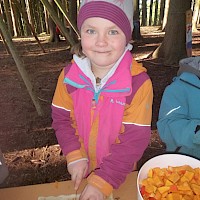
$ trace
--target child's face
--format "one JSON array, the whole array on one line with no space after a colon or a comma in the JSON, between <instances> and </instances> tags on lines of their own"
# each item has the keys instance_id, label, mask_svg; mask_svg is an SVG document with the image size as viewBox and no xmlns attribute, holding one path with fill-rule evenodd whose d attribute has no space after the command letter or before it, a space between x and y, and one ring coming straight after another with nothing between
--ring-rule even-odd
<instances>
[{"instance_id":1,"label":"child's face","mask_svg":"<svg viewBox=\"0 0 200 200\"><path fill-rule=\"evenodd\" d=\"M81 28L81 41L83 52L90 60L93 67L100 67L111 68L121 56L123 53L125 49L126 43L126 37L122 30L116 25L112 22L108 20L102 18L92 17L94 18L89 18L85 20Z\"/></svg>"}]
</instances>

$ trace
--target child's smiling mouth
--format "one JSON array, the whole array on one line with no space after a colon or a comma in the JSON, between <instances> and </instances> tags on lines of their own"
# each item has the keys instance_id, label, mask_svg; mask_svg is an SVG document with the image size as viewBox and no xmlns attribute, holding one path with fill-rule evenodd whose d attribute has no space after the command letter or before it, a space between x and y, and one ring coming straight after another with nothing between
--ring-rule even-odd
<instances>
[{"instance_id":1,"label":"child's smiling mouth","mask_svg":"<svg viewBox=\"0 0 200 200\"><path fill-rule=\"evenodd\" d=\"M102 54L110 54L111 51L94 51L95 53Z\"/></svg>"}]
</instances>

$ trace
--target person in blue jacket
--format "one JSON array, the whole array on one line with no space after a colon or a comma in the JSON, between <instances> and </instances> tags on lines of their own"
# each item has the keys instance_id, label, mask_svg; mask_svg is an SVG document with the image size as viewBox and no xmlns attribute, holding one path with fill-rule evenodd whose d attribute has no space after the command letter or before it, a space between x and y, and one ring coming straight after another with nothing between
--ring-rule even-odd
<instances>
[{"instance_id":1,"label":"person in blue jacket","mask_svg":"<svg viewBox=\"0 0 200 200\"><path fill-rule=\"evenodd\" d=\"M173 78L173 82L167 86L163 94L160 107L158 120L157 125L158 131L162 141L166 144L166 152L177 152L195 157L200 159L200 56L196 57L185 58L179 61L179 69L177 73L177 76Z\"/></svg>"}]
</instances>

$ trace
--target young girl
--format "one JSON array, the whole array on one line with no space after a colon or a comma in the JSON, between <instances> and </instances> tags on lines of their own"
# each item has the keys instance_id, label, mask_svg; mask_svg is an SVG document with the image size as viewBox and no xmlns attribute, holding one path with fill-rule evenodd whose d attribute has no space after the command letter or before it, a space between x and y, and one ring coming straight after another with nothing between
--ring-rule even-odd
<instances>
[{"instance_id":1,"label":"young girl","mask_svg":"<svg viewBox=\"0 0 200 200\"><path fill-rule=\"evenodd\" d=\"M128 42L131 38L133 26L133 8L132 1L128 0L82 0L77 22L81 37L81 45L80 49L75 48L72 63L66 66L63 70L59 77L56 90L53 98L52 109L53 126L60 146L67 160L69 172L77 190L83 178L87 177L88 183L81 195L80 200L101 200L110 195L113 189L117 189L125 180L126 176L133 170L134 165L142 156L144 151L147 147L149 142L151 131L152 99L153 99L152 84L144 68L134 60L130 51L132 47Z\"/></svg>"}]
</instances>

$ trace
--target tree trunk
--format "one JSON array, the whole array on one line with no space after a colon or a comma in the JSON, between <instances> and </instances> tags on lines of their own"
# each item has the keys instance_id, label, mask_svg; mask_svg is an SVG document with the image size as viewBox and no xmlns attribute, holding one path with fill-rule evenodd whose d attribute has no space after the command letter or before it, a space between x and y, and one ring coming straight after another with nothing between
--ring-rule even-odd
<instances>
[{"instance_id":1,"label":"tree trunk","mask_svg":"<svg viewBox=\"0 0 200 200\"><path fill-rule=\"evenodd\" d=\"M48 12L45 6L44 7L44 12L45 18L46 32L48 35L50 33L49 29L48 16Z\"/></svg>"},{"instance_id":2,"label":"tree trunk","mask_svg":"<svg viewBox=\"0 0 200 200\"><path fill-rule=\"evenodd\" d=\"M192 26L192 31L197 31L197 24L198 18L200 7L200 0L195 0L194 11L193 11Z\"/></svg>"},{"instance_id":3,"label":"tree trunk","mask_svg":"<svg viewBox=\"0 0 200 200\"><path fill-rule=\"evenodd\" d=\"M46 32L47 28L46 30L45 16L45 12L43 4L39 1L40 7L39 5L40 14L40 18L41 28L41 32L39 33L43 33Z\"/></svg>"},{"instance_id":4,"label":"tree trunk","mask_svg":"<svg viewBox=\"0 0 200 200\"><path fill-rule=\"evenodd\" d=\"M77 34L79 38L79 36L78 31L76 26L77 22L77 1L73 0L70 0L69 3L69 18L70 20L68 21L71 21L70 30L70 34L73 39L77 42L78 41L77 38ZM73 31L74 29L75 31L75 32Z\"/></svg>"},{"instance_id":5,"label":"tree trunk","mask_svg":"<svg viewBox=\"0 0 200 200\"><path fill-rule=\"evenodd\" d=\"M156 26L158 23L158 0L156 0L155 5L154 19L154 24L152 25Z\"/></svg>"},{"instance_id":6,"label":"tree trunk","mask_svg":"<svg viewBox=\"0 0 200 200\"><path fill-rule=\"evenodd\" d=\"M146 0L142 0L142 26L146 26L147 24L147 4Z\"/></svg>"},{"instance_id":7,"label":"tree trunk","mask_svg":"<svg viewBox=\"0 0 200 200\"><path fill-rule=\"evenodd\" d=\"M25 0L25 6L28 18L30 24L33 25L32 21L32 17L30 12L30 8L29 1L27 0Z\"/></svg>"},{"instance_id":8,"label":"tree trunk","mask_svg":"<svg viewBox=\"0 0 200 200\"><path fill-rule=\"evenodd\" d=\"M162 29L164 32L167 22L167 20L169 9L170 0L166 0L165 3L164 16L162 25Z\"/></svg>"},{"instance_id":9,"label":"tree trunk","mask_svg":"<svg viewBox=\"0 0 200 200\"><path fill-rule=\"evenodd\" d=\"M151 26L152 24L152 17L153 19L152 12L153 4L153 0L151 0L150 3L149 16L149 21L148 25Z\"/></svg>"},{"instance_id":10,"label":"tree trunk","mask_svg":"<svg viewBox=\"0 0 200 200\"><path fill-rule=\"evenodd\" d=\"M140 16L139 3L140 0L133 0L133 5L134 13L133 20L140 20Z\"/></svg>"},{"instance_id":11,"label":"tree trunk","mask_svg":"<svg viewBox=\"0 0 200 200\"><path fill-rule=\"evenodd\" d=\"M5 10L7 21L8 30L11 36L12 36L14 32L13 31L13 27L11 15L9 11L10 10L9 1L10 0L3 0L4 4Z\"/></svg>"},{"instance_id":12,"label":"tree trunk","mask_svg":"<svg viewBox=\"0 0 200 200\"><path fill-rule=\"evenodd\" d=\"M17 37L18 36L17 21L17 19L15 15L15 7L13 5L13 0L10 0L11 15L13 24L13 27L14 35L12 36Z\"/></svg>"},{"instance_id":13,"label":"tree trunk","mask_svg":"<svg viewBox=\"0 0 200 200\"><path fill-rule=\"evenodd\" d=\"M134 28L132 34L132 39L135 40L140 40L142 36L141 37L140 24L139 7L139 0L133 0L134 14L133 18L133 22Z\"/></svg>"},{"instance_id":14,"label":"tree trunk","mask_svg":"<svg viewBox=\"0 0 200 200\"><path fill-rule=\"evenodd\" d=\"M51 15L48 16L49 28L50 36L49 41L52 42L59 42L60 40L58 28L56 32L56 25L51 16ZM52 8L55 12L56 13L57 13L56 11L57 7L54 1L55 0L48 0Z\"/></svg>"},{"instance_id":15,"label":"tree trunk","mask_svg":"<svg viewBox=\"0 0 200 200\"><path fill-rule=\"evenodd\" d=\"M7 44L1 30L0 28L0 37L2 40L7 52L7 54L11 54Z\"/></svg>"},{"instance_id":16,"label":"tree trunk","mask_svg":"<svg viewBox=\"0 0 200 200\"><path fill-rule=\"evenodd\" d=\"M41 2L39 2L36 4L37 12L37 22L38 26L37 33L41 33L42 31L42 20L41 5L40 6Z\"/></svg>"},{"instance_id":17,"label":"tree trunk","mask_svg":"<svg viewBox=\"0 0 200 200\"><path fill-rule=\"evenodd\" d=\"M183 5L182 0L171 0L170 2L168 18L167 19L167 23L166 30L163 42L162 43L156 50L153 54L153 58L160 58L164 59L164 64L167 65L174 65L178 64L179 60L183 58L187 57L186 46L186 12L191 6L191 0L185 0Z\"/></svg>"},{"instance_id":18,"label":"tree trunk","mask_svg":"<svg viewBox=\"0 0 200 200\"><path fill-rule=\"evenodd\" d=\"M163 22L164 14L165 4L165 0L161 0L160 5L160 13L158 25L161 26Z\"/></svg>"},{"instance_id":19,"label":"tree trunk","mask_svg":"<svg viewBox=\"0 0 200 200\"><path fill-rule=\"evenodd\" d=\"M26 34L24 35L28 36L31 35L31 30L29 26L28 14L27 14L25 1L23 0L21 0L21 4L20 5L22 6L17 9L21 12L21 13L24 20L24 27ZM18 1L16 1L16 5L17 3L19 5Z\"/></svg>"},{"instance_id":20,"label":"tree trunk","mask_svg":"<svg viewBox=\"0 0 200 200\"><path fill-rule=\"evenodd\" d=\"M32 4L34 3L30 4L32 3L28 1L30 0L26 0L25 2L26 4L26 8L29 22L33 28L34 26L35 28L34 17L33 9Z\"/></svg>"}]
</instances>

